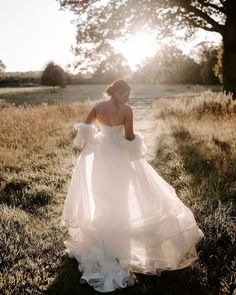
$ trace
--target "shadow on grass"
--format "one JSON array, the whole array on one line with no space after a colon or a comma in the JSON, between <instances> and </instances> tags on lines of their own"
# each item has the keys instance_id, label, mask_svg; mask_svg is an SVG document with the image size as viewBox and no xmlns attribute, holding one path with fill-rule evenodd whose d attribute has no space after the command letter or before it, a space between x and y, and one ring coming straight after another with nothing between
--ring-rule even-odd
<instances>
[{"instance_id":1,"label":"shadow on grass","mask_svg":"<svg viewBox=\"0 0 236 295\"><path fill-rule=\"evenodd\" d=\"M186 172L191 175L191 184L193 187L202 183L207 184L209 190L208 195L215 196L215 200L228 201L233 200L236 196L236 190L232 189L234 185L233 184L235 180L235 174L236 160L231 158L232 151L230 145L227 143L214 138L210 144L215 145L221 150L219 158L219 154L210 156L204 155L202 151L207 150L206 142L202 139L193 138L189 132L189 131L183 128L173 128L172 134L178 149L178 153L181 157L183 161L183 165Z\"/></svg>"},{"instance_id":2,"label":"shadow on grass","mask_svg":"<svg viewBox=\"0 0 236 295\"><path fill-rule=\"evenodd\" d=\"M76 260L74 259L70 259L68 255L64 255L62 261L62 265L57 271L58 276L55 280L44 293L44 294L53 295L60 295L81 294L94 294L93 290L87 284L81 285L79 282L81 275L81 274L78 269Z\"/></svg>"},{"instance_id":3,"label":"shadow on grass","mask_svg":"<svg viewBox=\"0 0 236 295\"><path fill-rule=\"evenodd\" d=\"M234 182L236 165L235 160L231 158L231 146L227 143L213 138L211 144L214 149L214 143L219 149L216 154L204 153L207 149L206 142L192 137L187 129L174 127L171 135L175 141L168 145L168 138L162 137L156 153L156 158L153 163L167 174L168 178L176 181L175 188L183 186L186 195L189 195L189 188L191 188L190 197L192 196L194 206L197 213L195 215L196 220L206 237L199 245L199 259L194 268L196 272L196 281L198 276L205 286L210 290L210 294L223 294L226 289L229 295L234 288L235 268L235 245L235 223L233 218L235 218L235 209L232 202L235 196ZM178 180L181 174L191 176L186 178L186 182ZM195 277L191 283L187 277L185 278L193 285Z\"/></svg>"},{"instance_id":4,"label":"shadow on grass","mask_svg":"<svg viewBox=\"0 0 236 295\"><path fill-rule=\"evenodd\" d=\"M39 185L39 184L34 187L27 179L14 179L5 184L5 185L0 192L1 194L1 203L5 204L5 205L17 207L29 213L36 213L37 209L50 203L53 197L53 193L50 188L44 185Z\"/></svg>"},{"instance_id":5,"label":"shadow on grass","mask_svg":"<svg viewBox=\"0 0 236 295\"><path fill-rule=\"evenodd\" d=\"M175 271L162 271L161 276L138 274L140 273L135 273L138 280L135 285L120 289L116 289L115 291L108 293L133 294L152 294L157 291L159 295L171 295L175 294L190 295L188 294L197 295L209 294L205 288L199 284L198 275L196 272L189 267L184 269ZM71 258L66 254L63 258L63 262L59 270L57 270L58 276L50 286L44 293L48 295L61 295L84 294L102 294L99 292L94 290L93 287L87 284L80 284L79 280L82 274L78 269L78 265L76 260Z\"/></svg>"}]
</instances>

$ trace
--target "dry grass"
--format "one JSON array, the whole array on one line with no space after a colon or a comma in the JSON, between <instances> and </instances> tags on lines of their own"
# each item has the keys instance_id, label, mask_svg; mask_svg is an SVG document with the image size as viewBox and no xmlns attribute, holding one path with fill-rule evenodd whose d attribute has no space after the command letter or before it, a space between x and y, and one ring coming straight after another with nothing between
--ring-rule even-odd
<instances>
[{"instance_id":1,"label":"dry grass","mask_svg":"<svg viewBox=\"0 0 236 295\"><path fill-rule=\"evenodd\" d=\"M222 118L224 121L226 117L230 118L235 117L236 111L236 100L233 100L231 96L221 92L213 92L209 90L196 95L177 97L178 98L168 99L168 100L164 98L156 100L153 104L153 106L155 109L158 117L164 118L172 115L176 118L177 116L179 120L187 118L190 119L200 119L205 116L208 118L214 119Z\"/></svg>"},{"instance_id":2,"label":"dry grass","mask_svg":"<svg viewBox=\"0 0 236 295\"><path fill-rule=\"evenodd\" d=\"M197 246L201 258L194 265L193 270L197 273L196 280L198 285L203 286L208 294L232 294L235 287L236 273L235 241L236 223L236 208L235 204L236 194L236 104L232 97L221 93L213 93L209 91L193 97L157 100L153 105L156 113L156 119L160 122L160 126L165 126L165 130L157 139L156 157L152 163L159 171L176 189L180 198L193 210L199 225L207 237Z\"/></svg>"},{"instance_id":3,"label":"dry grass","mask_svg":"<svg viewBox=\"0 0 236 295\"><path fill-rule=\"evenodd\" d=\"M72 103L67 105L57 105L53 106L43 105L35 107L31 106L9 107L5 108L1 111L0 122L0 183L1 194L0 215L1 232L0 253L1 274L0 279L0 288L4 294L41 294L54 279L57 275L57 269L63 262L63 254L64 248L62 242L64 233L58 226L67 184L78 152L73 145L73 139L75 135L72 124L81 120L89 106L78 103Z\"/></svg>"},{"instance_id":4,"label":"dry grass","mask_svg":"<svg viewBox=\"0 0 236 295\"><path fill-rule=\"evenodd\" d=\"M91 286L78 284L80 275L75 260L71 260L64 252L64 246L62 242L65 238L66 232L59 227L59 221L66 192L78 151L73 145L75 133L72 124L81 120L88 108L86 104L76 103L53 105L25 106L13 107L7 103L1 108L0 125L0 184L1 194L0 217L1 232L0 250L0 262L1 266L0 287L4 295L33 294L95 294ZM177 271L163 272L161 277L142 275L138 275L139 281L135 286L120 291L125 294L152 294L157 291L159 295L181 294L185 295L208 294L232 294L235 280L235 211L234 202L236 194L235 153L236 136L235 125L235 103L225 95L207 92L194 98L162 99L154 103L157 124L160 128L156 139L157 143L156 157L151 163L165 179L175 187L180 198L193 210L200 227L207 237L197 246L200 259L189 268Z\"/></svg>"}]
</instances>

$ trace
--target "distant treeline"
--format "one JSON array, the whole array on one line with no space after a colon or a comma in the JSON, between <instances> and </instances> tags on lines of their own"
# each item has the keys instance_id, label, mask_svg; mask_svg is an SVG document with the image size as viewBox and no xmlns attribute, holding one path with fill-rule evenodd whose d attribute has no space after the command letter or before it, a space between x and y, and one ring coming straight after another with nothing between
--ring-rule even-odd
<instances>
[{"instance_id":1,"label":"distant treeline","mask_svg":"<svg viewBox=\"0 0 236 295\"><path fill-rule=\"evenodd\" d=\"M1 72L0 79L0 87L24 87L46 85L59 85L64 87L67 85L90 84L108 83L116 79L124 78L131 82L142 83L166 83L189 84L221 84L221 48L203 48L198 54L198 62L192 58L184 54L174 46L170 46L158 51L156 55L148 59L135 71L131 71L128 65L121 64L120 59L113 58L108 61L102 61L99 65L89 77L86 77L80 73L78 74L72 74L65 71L57 65L52 62L49 63L43 71L20 72L8 73Z\"/></svg>"},{"instance_id":2,"label":"distant treeline","mask_svg":"<svg viewBox=\"0 0 236 295\"><path fill-rule=\"evenodd\" d=\"M41 84L40 81L40 77L31 76L30 74L27 76L22 76L19 72L17 75L13 74L6 74L1 77L0 78L0 87L27 87L39 85Z\"/></svg>"},{"instance_id":3,"label":"distant treeline","mask_svg":"<svg viewBox=\"0 0 236 295\"><path fill-rule=\"evenodd\" d=\"M188 56L183 54L180 50L174 47L166 47L164 50L160 51L153 57L143 66L138 69L133 75L133 79L138 82L144 81L149 82L167 83L188 84L221 84L221 77L220 52L219 54L220 49L208 49L204 48L198 55L198 62L192 58Z\"/></svg>"}]
</instances>

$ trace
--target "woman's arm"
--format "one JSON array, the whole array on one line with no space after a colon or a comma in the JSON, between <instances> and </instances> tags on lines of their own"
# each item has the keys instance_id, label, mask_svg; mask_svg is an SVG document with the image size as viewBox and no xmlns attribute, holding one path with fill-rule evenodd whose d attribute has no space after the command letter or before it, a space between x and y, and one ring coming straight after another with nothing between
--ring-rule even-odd
<instances>
[{"instance_id":1,"label":"woman's arm","mask_svg":"<svg viewBox=\"0 0 236 295\"><path fill-rule=\"evenodd\" d=\"M88 124L93 122L96 118L96 103L91 109L86 116L84 123L87 123Z\"/></svg>"},{"instance_id":2,"label":"woman's arm","mask_svg":"<svg viewBox=\"0 0 236 295\"><path fill-rule=\"evenodd\" d=\"M133 130L133 112L131 107L127 105L125 120L124 124L125 130L125 138L128 140L133 140L135 137Z\"/></svg>"}]
</instances>

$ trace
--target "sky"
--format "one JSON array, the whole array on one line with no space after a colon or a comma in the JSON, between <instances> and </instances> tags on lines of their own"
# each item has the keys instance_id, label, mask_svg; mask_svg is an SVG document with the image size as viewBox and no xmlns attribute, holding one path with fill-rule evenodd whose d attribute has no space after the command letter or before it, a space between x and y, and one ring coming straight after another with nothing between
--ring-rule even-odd
<instances>
[{"instance_id":1,"label":"sky","mask_svg":"<svg viewBox=\"0 0 236 295\"><path fill-rule=\"evenodd\" d=\"M71 22L75 18L74 13L68 10L60 11L60 6L58 1L54 0L0 0L0 38L1 42L0 51L0 59L6 66L6 72L23 71L21 72L34 71L42 71L49 61L53 61L65 69L67 65L74 62L75 58L71 51L71 45L76 46L76 26ZM121 50L133 70L135 66L149 55L155 52L155 48L152 48L151 39L153 40L149 34L149 41L148 36L140 32L131 40L126 44L117 44L116 49ZM200 30L195 40L182 44L182 49L186 55L190 52L194 45L204 40L214 41L219 42L219 36L215 33L210 33ZM137 45L142 50L137 51ZM73 73L73 68L69 70Z\"/></svg>"},{"instance_id":2,"label":"sky","mask_svg":"<svg viewBox=\"0 0 236 295\"><path fill-rule=\"evenodd\" d=\"M69 63L73 61L73 56L70 50L71 45L75 45L76 29L75 25L70 22L74 17L72 12L59 10L60 6L56 0L0 0L0 38L1 42L0 49L0 58L6 66L6 72L17 71L40 71L44 68L48 61L52 60L64 68Z\"/></svg>"}]
</instances>

